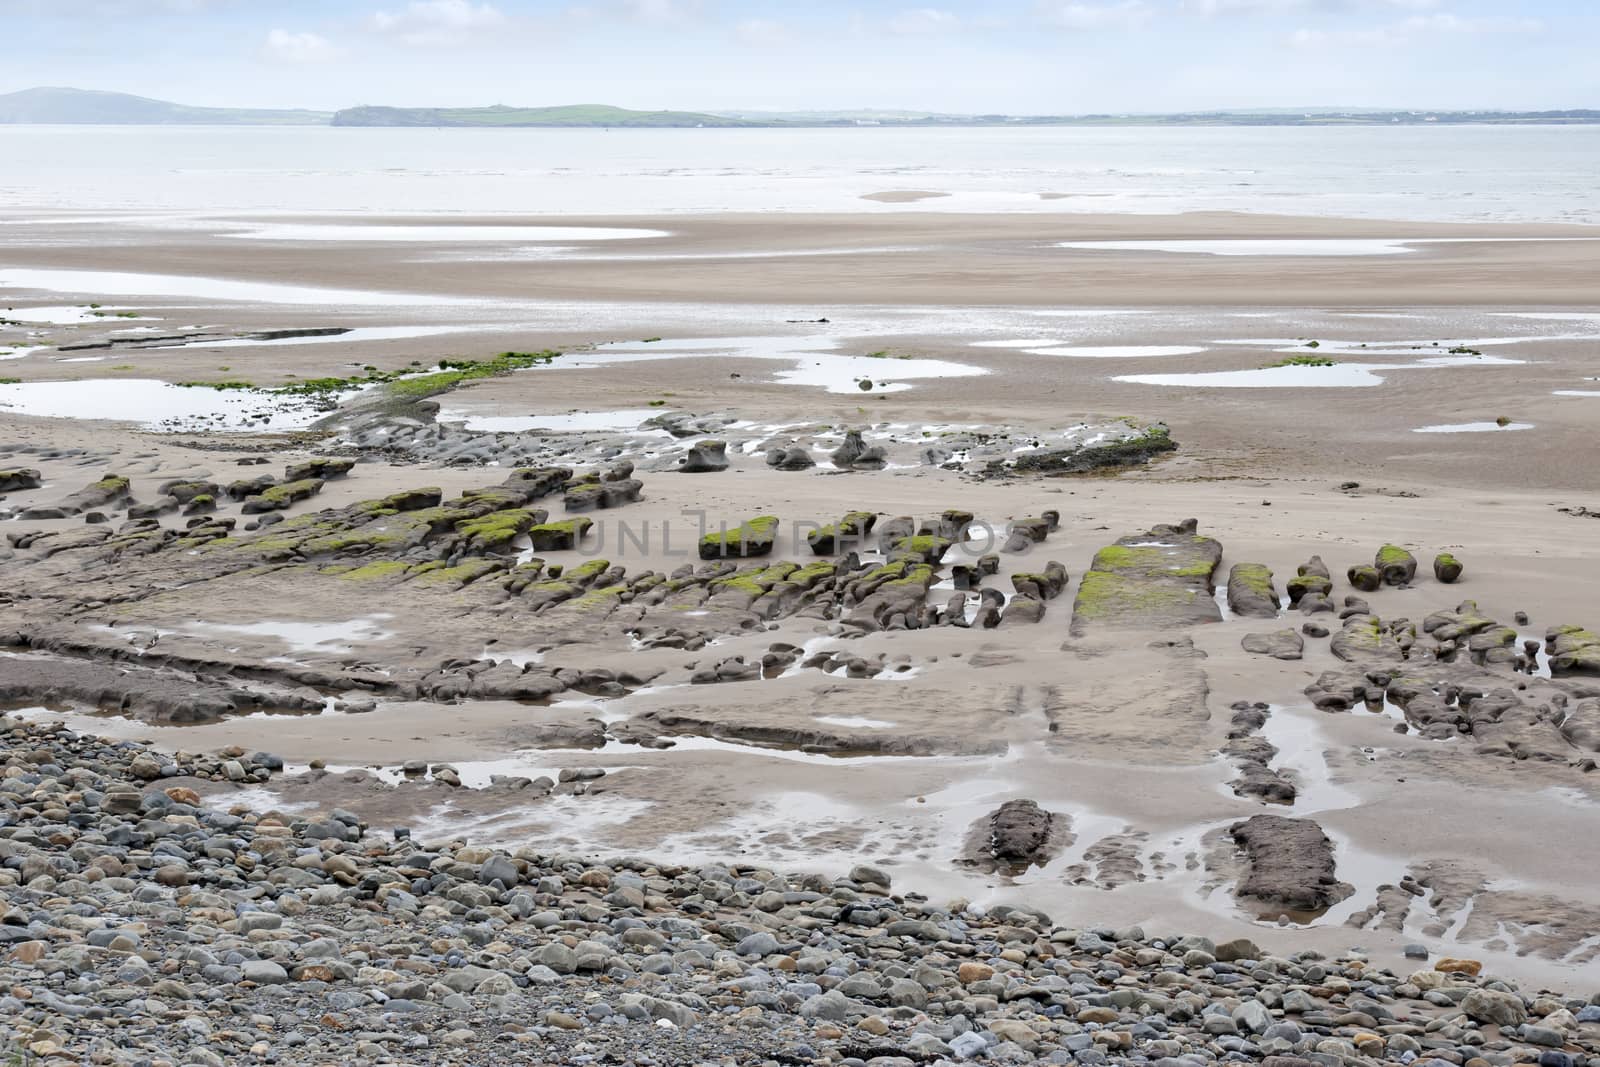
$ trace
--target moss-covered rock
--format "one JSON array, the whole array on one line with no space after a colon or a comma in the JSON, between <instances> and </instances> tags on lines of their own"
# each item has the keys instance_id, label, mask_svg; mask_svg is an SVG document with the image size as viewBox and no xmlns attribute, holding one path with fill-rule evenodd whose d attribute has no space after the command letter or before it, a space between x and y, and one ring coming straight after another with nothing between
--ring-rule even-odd
<instances>
[{"instance_id":1,"label":"moss-covered rock","mask_svg":"<svg viewBox=\"0 0 1600 1067\"><path fill-rule=\"evenodd\" d=\"M1157 456L1175 451L1178 447L1165 426L1156 425L1122 439L1097 445L1042 449L1019 454L1008 464L1015 471L1050 474L1086 474L1148 463Z\"/></svg>"},{"instance_id":2,"label":"moss-covered rock","mask_svg":"<svg viewBox=\"0 0 1600 1067\"><path fill-rule=\"evenodd\" d=\"M932 535L944 537L953 541L964 540L967 528L975 519L974 513L964 509L949 508L943 510L937 518L925 520L920 524L917 530L918 535Z\"/></svg>"},{"instance_id":3,"label":"moss-covered rock","mask_svg":"<svg viewBox=\"0 0 1600 1067\"><path fill-rule=\"evenodd\" d=\"M504 588L513 595L519 595L531 584L539 580L545 569L545 560L535 557L512 566L504 583Z\"/></svg>"},{"instance_id":4,"label":"moss-covered rock","mask_svg":"<svg viewBox=\"0 0 1600 1067\"><path fill-rule=\"evenodd\" d=\"M573 472L569 467L540 467L538 468L518 468L512 471L503 484L508 488L521 492L524 501L530 502L560 490L572 480Z\"/></svg>"},{"instance_id":5,"label":"moss-covered rock","mask_svg":"<svg viewBox=\"0 0 1600 1067\"><path fill-rule=\"evenodd\" d=\"M1300 633L1290 627L1270 633L1251 633L1244 636L1241 641L1241 646L1246 652L1268 656L1281 660L1298 660L1302 658L1304 641Z\"/></svg>"},{"instance_id":6,"label":"moss-covered rock","mask_svg":"<svg viewBox=\"0 0 1600 1067\"><path fill-rule=\"evenodd\" d=\"M386 583L405 580L414 565L402 560L379 560L343 571L337 575L341 580L355 582Z\"/></svg>"},{"instance_id":7,"label":"moss-covered rock","mask_svg":"<svg viewBox=\"0 0 1600 1067\"><path fill-rule=\"evenodd\" d=\"M529 583L521 591L521 598L529 611L536 613L582 594L583 587L580 583L569 581L558 577Z\"/></svg>"},{"instance_id":8,"label":"moss-covered rock","mask_svg":"<svg viewBox=\"0 0 1600 1067\"><path fill-rule=\"evenodd\" d=\"M808 545L814 554L823 555L859 548L876 523L877 516L873 513L864 511L851 511L835 523L829 524L807 534Z\"/></svg>"},{"instance_id":9,"label":"moss-covered rock","mask_svg":"<svg viewBox=\"0 0 1600 1067\"><path fill-rule=\"evenodd\" d=\"M566 511L570 513L618 507L639 500L643 484L640 480L632 478L618 480L602 481L597 475L593 478L569 484L565 490L563 504Z\"/></svg>"},{"instance_id":10,"label":"moss-covered rock","mask_svg":"<svg viewBox=\"0 0 1600 1067\"><path fill-rule=\"evenodd\" d=\"M1126 618L1145 619L1181 616L1195 609L1203 596L1195 589L1175 585L1151 582L1143 577L1091 569L1083 575L1074 605L1074 629L1078 629L1080 622L1118 621Z\"/></svg>"},{"instance_id":11,"label":"moss-covered rock","mask_svg":"<svg viewBox=\"0 0 1600 1067\"><path fill-rule=\"evenodd\" d=\"M174 497L180 504L186 505L197 496L206 496L215 499L223 494L223 488L215 482L192 480L177 480L164 483L157 489L160 494Z\"/></svg>"},{"instance_id":12,"label":"moss-covered rock","mask_svg":"<svg viewBox=\"0 0 1600 1067\"><path fill-rule=\"evenodd\" d=\"M583 585L589 585L605 576L612 569L609 561L602 559L592 559L585 562L575 567L567 568L563 573L564 578L568 581Z\"/></svg>"},{"instance_id":13,"label":"moss-covered rock","mask_svg":"<svg viewBox=\"0 0 1600 1067\"><path fill-rule=\"evenodd\" d=\"M941 536L926 534L920 534L895 540L889 547L888 557L892 560L906 558L930 564L938 564L953 543L950 539Z\"/></svg>"},{"instance_id":14,"label":"moss-covered rock","mask_svg":"<svg viewBox=\"0 0 1600 1067\"><path fill-rule=\"evenodd\" d=\"M22 518L48 518L80 514L85 511L120 505L127 502L131 494L131 483L127 477L119 475L108 475L89 484L64 498L52 509L30 509L22 514ZM52 511L59 514L46 514L45 510Z\"/></svg>"},{"instance_id":15,"label":"moss-covered rock","mask_svg":"<svg viewBox=\"0 0 1600 1067\"><path fill-rule=\"evenodd\" d=\"M277 484L277 480L274 476L264 474L251 479L239 479L229 483L226 487L226 493L229 498L236 501L243 500L259 495L267 489Z\"/></svg>"},{"instance_id":16,"label":"moss-covered rock","mask_svg":"<svg viewBox=\"0 0 1600 1067\"><path fill-rule=\"evenodd\" d=\"M1236 616L1247 618L1276 618L1280 607L1278 595L1275 588L1273 571L1261 563L1238 563L1231 568L1226 586L1229 609Z\"/></svg>"},{"instance_id":17,"label":"moss-covered rock","mask_svg":"<svg viewBox=\"0 0 1600 1067\"><path fill-rule=\"evenodd\" d=\"M1013 536L1019 533L1024 534L1031 543L1042 543L1055 526L1051 519L1041 516L1030 516L1011 520L1009 524L1010 530Z\"/></svg>"},{"instance_id":18,"label":"moss-covered rock","mask_svg":"<svg viewBox=\"0 0 1600 1067\"><path fill-rule=\"evenodd\" d=\"M926 596L936 577L933 566L906 557L874 568L850 584L847 597L858 602L845 621L854 625L869 628L920 628L925 612Z\"/></svg>"},{"instance_id":19,"label":"moss-covered rock","mask_svg":"<svg viewBox=\"0 0 1600 1067\"><path fill-rule=\"evenodd\" d=\"M717 440L703 440L690 447L679 463L678 470L685 473L706 473L726 470L729 464L726 454L727 445L725 441Z\"/></svg>"},{"instance_id":20,"label":"moss-covered rock","mask_svg":"<svg viewBox=\"0 0 1600 1067\"><path fill-rule=\"evenodd\" d=\"M575 549L592 526L593 521L583 517L579 517L560 521L539 523L526 528L532 550L536 552L559 551Z\"/></svg>"},{"instance_id":21,"label":"moss-covered rock","mask_svg":"<svg viewBox=\"0 0 1600 1067\"><path fill-rule=\"evenodd\" d=\"M1332 579L1324 575L1312 574L1298 574L1285 584L1291 607L1298 606L1307 596L1317 596L1326 597L1331 593L1333 586Z\"/></svg>"},{"instance_id":22,"label":"moss-covered rock","mask_svg":"<svg viewBox=\"0 0 1600 1067\"><path fill-rule=\"evenodd\" d=\"M1080 636L1094 628L1160 629L1178 625L1221 621L1221 613L1213 597L1213 577L1223 550L1216 540L1198 534L1195 519L1177 524L1155 526L1145 533L1128 536L1098 551L1080 584L1074 607L1072 634Z\"/></svg>"},{"instance_id":23,"label":"moss-covered rock","mask_svg":"<svg viewBox=\"0 0 1600 1067\"><path fill-rule=\"evenodd\" d=\"M150 501L130 505L128 509L128 519L133 520L146 519L177 511L179 507L178 501L170 496L162 496Z\"/></svg>"},{"instance_id":24,"label":"moss-covered rock","mask_svg":"<svg viewBox=\"0 0 1600 1067\"><path fill-rule=\"evenodd\" d=\"M1465 568L1454 555L1448 552L1437 554L1433 562L1433 569L1436 580L1444 584L1453 584L1458 581Z\"/></svg>"},{"instance_id":25,"label":"moss-covered rock","mask_svg":"<svg viewBox=\"0 0 1600 1067\"><path fill-rule=\"evenodd\" d=\"M513 551L515 541L532 528L545 522L549 515L544 509L510 508L463 520L456 524L455 531L460 537L459 548L465 552L503 554Z\"/></svg>"},{"instance_id":26,"label":"moss-covered rock","mask_svg":"<svg viewBox=\"0 0 1600 1067\"><path fill-rule=\"evenodd\" d=\"M762 515L746 521L734 529L721 528L705 534L699 540L699 557L704 560L711 560L727 558L750 558L769 554L775 542L779 521L776 516Z\"/></svg>"},{"instance_id":27,"label":"moss-covered rock","mask_svg":"<svg viewBox=\"0 0 1600 1067\"><path fill-rule=\"evenodd\" d=\"M1546 634L1546 647L1553 675L1600 675L1600 635L1577 625L1563 625L1550 628Z\"/></svg>"},{"instance_id":28,"label":"moss-covered rock","mask_svg":"<svg viewBox=\"0 0 1600 1067\"><path fill-rule=\"evenodd\" d=\"M1350 585L1358 591L1368 593L1375 592L1380 589L1383 583L1382 573L1375 566L1367 565L1354 565L1347 570L1347 579Z\"/></svg>"},{"instance_id":29,"label":"moss-covered rock","mask_svg":"<svg viewBox=\"0 0 1600 1067\"><path fill-rule=\"evenodd\" d=\"M294 504L309 499L321 492L324 482L320 479L314 478L274 485L245 500L242 507L243 514L254 514L285 510Z\"/></svg>"},{"instance_id":30,"label":"moss-covered rock","mask_svg":"<svg viewBox=\"0 0 1600 1067\"><path fill-rule=\"evenodd\" d=\"M1330 570L1319 555L1313 555L1307 562L1298 566L1296 572L1298 576L1316 576L1331 579L1332 575Z\"/></svg>"},{"instance_id":31,"label":"moss-covered rock","mask_svg":"<svg viewBox=\"0 0 1600 1067\"><path fill-rule=\"evenodd\" d=\"M1400 642L1378 616L1367 614L1348 616L1342 629L1331 636L1330 649L1335 656L1346 661L1360 663L1369 661L1400 662L1404 657Z\"/></svg>"},{"instance_id":32,"label":"moss-covered rock","mask_svg":"<svg viewBox=\"0 0 1600 1067\"><path fill-rule=\"evenodd\" d=\"M41 473L38 469L22 468L0 468L0 493L38 488L42 485Z\"/></svg>"},{"instance_id":33,"label":"moss-covered rock","mask_svg":"<svg viewBox=\"0 0 1600 1067\"><path fill-rule=\"evenodd\" d=\"M1385 584L1393 586L1409 584L1416 575L1417 561L1413 554L1401 547L1391 544L1384 544L1375 554L1374 565L1379 571Z\"/></svg>"},{"instance_id":34,"label":"moss-covered rock","mask_svg":"<svg viewBox=\"0 0 1600 1067\"><path fill-rule=\"evenodd\" d=\"M344 457L314 457L287 465L284 478L287 483L315 478L328 479L345 476L355 465L355 459Z\"/></svg>"},{"instance_id":35,"label":"moss-covered rock","mask_svg":"<svg viewBox=\"0 0 1600 1067\"><path fill-rule=\"evenodd\" d=\"M461 588L491 574L507 570L510 565L504 560L484 558L467 558L454 565L449 565L441 561L416 566L413 580L423 585Z\"/></svg>"},{"instance_id":36,"label":"moss-covered rock","mask_svg":"<svg viewBox=\"0 0 1600 1067\"><path fill-rule=\"evenodd\" d=\"M1480 611L1475 601L1468 600L1459 604L1455 610L1434 612L1425 618L1422 624L1422 631L1440 641L1456 641L1484 631L1496 625L1494 620Z\"/></svg>"},{"instance_id":37,"label":"moss-covered rock","mask_svg":"<svg viewBox=\"0 0 1600 1067\"><path fill-rule=\"evenodd\" d=\"M1020 595L1034 598L1042 602L1054 599L1063 591L1068 583L1068 575L1064 565L1056 561L1049 561L1042 572L1017 572L1012 574L1011 580L1014 591Z\"/></svg>"}]
</instances>

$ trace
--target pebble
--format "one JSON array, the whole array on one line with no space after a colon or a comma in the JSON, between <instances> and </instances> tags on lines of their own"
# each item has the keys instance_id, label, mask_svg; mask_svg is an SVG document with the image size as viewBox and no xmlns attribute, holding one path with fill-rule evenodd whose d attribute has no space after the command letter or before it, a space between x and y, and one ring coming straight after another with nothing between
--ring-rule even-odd
<instances>
[{"instance_id":1,"label":"pebble","mask_svg":"<svg viewBox=\"0 0 1600 1067\"><path fill-rule=\"evenodd\" d=\"M1600 1061L1600 1003L1558 993L1523 994L1483 973L1477 961L1447 960L1407 976L1387 973L1356 952L1334 959L1178 930L1059 929L1037 912L1001 906L940 905L894 892L888 871L860 865L841 878L772 871L741 863L688 866L644 859L586 860L529 846L512 853L425 834L371 835L351 812L216 811L191 787L162 780L264 782L283 768L270 754L166 755L141 746L3 718L0 737L0 1048L47 1065L176 1065L587 1064L675 1065L818 1064L852 1067L953 1063L1096 1065L1334 1067L1383 1062L1422 1067L1583 1067ZM420 765L415 772L447 781L450 767Z\"/></svg>"}]
</instances>

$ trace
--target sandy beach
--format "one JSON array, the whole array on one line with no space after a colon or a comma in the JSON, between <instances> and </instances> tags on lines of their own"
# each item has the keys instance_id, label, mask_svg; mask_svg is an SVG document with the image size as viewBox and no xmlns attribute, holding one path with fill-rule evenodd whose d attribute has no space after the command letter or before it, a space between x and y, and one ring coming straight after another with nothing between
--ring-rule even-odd
<instances>
[{"instance_id":1,"label":"sandy beach","mask_svg":"<svg viewBox=\"0 0 1600 1067\"><path fill-rule=\"evenodd\" d=\"M174 750L271 749L292 766L251 803L352 809L375 823L602 855L666 854L838 872L870 862L930 896L1038 906L1060 921L1176 924L1337 952L1355 943L1389 967L1412 942L1539 983L1577 984L1597 967L1600 891L1583 863L1550 859L1592 833L1600 800L1588 736L1556 727L1600 690L1585 666L1550 675L1547 627L1596 624L1591 588L1600 564L1591 435L1600 403L1600 232L1576 226L1418 224L1260 216L979 216L888 211L860 216L561 218L558 225L666 232L617 240L473 240L461 227L540 227L558 220L451 217L449 239L241 239L227 220L187 227L56 221L7 228L0 308L0 471L26 471L0 499L7 650L0 663L13 708ZM570 594L507 591L533 548L418 534L400 546L355 523L351 508L425 486L447 507L530 466L639 482L574 548L537 551L546 568L606 561ZM912 613L861 619L855 578L911 547L868 537L856 565L810 550L803 534L851 511L937 528L949 508L994 532L994 629L946 612L961 544L938 547ZM1347 894L1310 914L1243 898L1231 825L1266 810L1321 826ZM1106 626L1082 584L1107 545L1169 547L1158 527L1190 518L1219 545L1194 615L1129 597ZM391 403L384 384L345 392L280 432L211 428L203 412L232 393L278 411L294 398L258 391L367 371L428 374L439 361L551 349L564 356ZM773 549L755 561L756 597L680 574L685 600L650 600L694 555L701 525L777 516ZM1509 693L1510 706L1546 709L1509 741L1433 727L1395 702L1411 671L1426 686ZM1005 874L972 865L972 828L1017 797L1052 811L1072 843ZM318 455L357 461L279 510L280 530L223 488ZM1258 704L1292 803L1236 792L1237 706ZM261 709L182 722L152 694L163 676L264 693ZM1151 428L1178 448L1064 477L1025 472L1016 457L1148 439ZM838 598L770 595L777 563L838 562ZM531 800L489 782L587 768L608 772L588 794ZM1441 648L1423 621L1473 601L1496 650ZM1243 618L1225 593L1231 567L1263 563L1273 574L1272 618ZM1421 567L1414 579L1362 593L1346 577L1386 544L1407 548ZM1291 608L1286 583L1315 556L1332 572L1326 612ZM1377 704L1328 711L1307 694L1335 677L1378 689ZM537 698L465 680L488 668L560 686ZM305 217L273 225L426 228L437 219ZM169 427L150 429L132 386L186 405ZM1278 631L1305 646L1286 660L1245 651L1243 638ZM463 786L400 775L407 761L453 765ZM999 546L1046 510L1060 523L1014 552ZM575 516L570 490L504 505ZM1352 617L1387 634L1371 650L1337 641ZM1066 585L1037 599L1019 592L1053 560ZM164 502L176 485L201 485L216 510ZM1458 583L1436 581L1430 562L1448 551L1466 565ZM703 474L682 472L707 440L723 441ZM128 482L77 507L71 494L122 476ZM795 470L769 465L776 449L802 451ZM105 705L62 695L99 686ZM1524 639L1542 650L1521 672Z\"/></svg>"}]
</instances>

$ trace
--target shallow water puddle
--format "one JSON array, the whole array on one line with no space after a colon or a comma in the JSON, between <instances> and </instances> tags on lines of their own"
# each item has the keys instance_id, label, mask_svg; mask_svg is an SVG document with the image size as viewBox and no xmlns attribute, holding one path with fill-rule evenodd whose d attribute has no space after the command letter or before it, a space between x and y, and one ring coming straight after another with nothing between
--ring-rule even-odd
<instances>
[{"instance_id":1,"label":"shallow water puddle","mask_svg":"<svg viewBox=\"0 0 1600 1067\"><path fill-rule=\"evenodd\" d=\"M217 235L232 238L275 241L382 242L507 242L604 241L668 237L669 231L640 228L526 225L376 225L318 223L250 222L245 229L228 228Z\"/></svg>"},{"instance_id":2,"label":"shallow water puddle","mask_svg":"<svg viewBox=\"0 0 1600 1067\"><path fill-rule=\"evenodd\" d=\"M1481 421L1468 423L1431 425L1413 429L1413 433L1442 434L1514 431L1533 429L1535 424L1517 422L1501 423L1494 421Z\"/></svg>"},{"instance_id":3,"label":"shallow water puddle","mask_svg":"<svg viewBox=\"0 0 1600 1067\"><path fill-rule=\"evenodd\" d=\"M861 716L842 716L826 715L817 717L817 722L849 728L857 728L878 729L891 728L898 725L891 721L873 719Z\"/></svg>"},{"instance_id":4,"label":"shallow water puddle","mask_svg":"<svg viewBox=\"0 0 1600 1067\"><path fill-rule=\"evenodd\" d=\"M1136 384L1212 388L1354 388L1379 386L1386 380L1367 365L1341 364L1328 367L1306 366L1281 366L1232 371L1125 375L1113 377L1113 381Z\"/></svg>"},{"instance_id":5,"label":"shallow water puddle","mask_svg":"<svg viewBox=\"0 0 1600 1067\"><path fill-rule=\"evenodd\" d=\"M260 337L241 337L221 340L152 345L139 349L147 351L160 351L182 349L208 350L213 349L363 342L425 337L493 328L492 327L449 326L354 327L339 333L264 338Z\"/></svg>"},{"instance_id":6,"label":"shallow water puddle","mask_svg":"<svg viewBox=\"0 0 1600 1067\"><path fill-rule=\"evenodd\" d=\"M671 434L664 429L641 426L647 420L673 412L660 408L620 409L608 411L574 412L552 415L501 416L485 415L459 409L444 409L439 416L439 421L461 421L466 430L489 432L537 432L566 433L596 431L636 432L642 434L671 438Z\"/></svg>"},{"instance_id":7,"label":"shallow water puddle","mask_svg":"<svg viewBox=\"0 0 1600 1067\"><path fill-rule=\"evenodd\" d=\"M774 382L820 388L835 394L900 392L913 387L907 380L981 376L989 372L984 368L943 360L918 358L906 359L834 354L839 344L832 339L773 336L749 336L745 337L692 338L607 344L589 353L575 353L550 365L559 368L592 368L611 364L671 359L728 358L788 361L792 367L773 373Z\"/></svg>"},{"instance_id":8,"label":"shallow water puddle","mask_svg":"<svg viewBox=\"0 0 1600 1067\"><path fill-rule=\"evenodd\" d=\"M0 409L29 416L134 422L147 429L169 431L202 429L231 430L302 429L329 414L325 399L271 395L255 390L224 390L200 387L182 387L156 379L83 379L79 380L0 384Z\"/></svg>"},{"instance_id":9,"label":"shallow water puddle","mask_svg":"<svg viewBox=\"0 0 1600 1067\"><path fill-rule=\"evenodd\" d=\"M1094 251L1139 252L1219 256L1262 256L1335 257L1407 254L1417 251L1412 245L1420 242L1408 242L1401 239L1352 239L1313 238L1305 239L1132 240L1059 242L1054 247Z\"/></svg>"},{"instance_id":10,"label":"shallow water puddle","mask_svg":"<svg viewBox=\"0 0 1600 1067\"><path fill-rule=\"evenodd\" d=\"M1382 385L1388 372L1408 370L1450 367L1520 365L1524 361L1488 356L1447 356L1422 358L1414 363L1388 364L1335 363L1327 366L1283 365L1232 371L1129 375L1113 377L1114 382L1168 386L1224 388L1362 388Z\"/></svg>"},{"instance_id":11,"label":"shallow water puddle","mask_svg":"<svg viewBox=\"0 0 1600 1067\"><path fill-rule=\"evenodd\" d=\"M82 270L30 269L0 269L0 288L116 296L145 296L191 298L221 301L316 306L402 306L435 305L466 306L481 304L485 301L407 293L352 290L192 276Z\"/></svg>"},{"instance_id":12,"label":"shallow water puddle","mask_svg":"<svg viewBox=\"0 0 1600 1067\"><path fill-rule=\"evenodd\" d=\"M1259 734L1279 750L1271 762L1271 767L1293 773L1297 788L1296 799L1290 807L1296 818L1354 807L1362 803L1360 795L1333 783L1324 752L1334 744L1328 740L1315 716L1325 714L1310 708L1273 706Z\"/></svg>"},{"instance_id":13,"label":"shallow water puddle","mask_svg":"<svg viewBox=\"0 0 1600 1067\"><path fill-rule=\"evenodd\" d=\"M1254 238L1195 240L1172 239L1058 242L1055 247L1096 251L1143 252L1220 256L1337 257L1398 255L1418 252L1426 245L1595 240L1587 237L1559 238L1537 238L1318 238L1276 239Z\"/></svg>"},{"instance_id":14,"label":"shallow water puddle","mask_svg":"<svg viewBox=\"0 0 1600 1067\"><path fill-rule=\"evenodd\" d=\"M612 835L611 830L646 814L653 805L651 801L607 796L604 803L597 803L593 797L557 795L545 799L536 806L518 805L501 811L484 814L464 814L447 804L440 805L417 820L417 835L425 841L464 840L508 847L525 844L530 840L569 842L589 850Z\"/></svg>"},{"instance_id":15,"label":"shallow water puddle","mask_svg":"<svg viewBox=\"0 0 1600 1067\"><path fill-rule=\"evenodd\" d=\"M345 621L324 623L287 620L267 620L251 623L198 622L184 625L181 631L196 636L235 635L272 638L284 645L289 651L304 653L343 653L351 651L355 642L381 642L394 635L378 624L393 617L381 613Z\"/></svg>"},{"instance_id":16,"label":"shallow water puddle","mask_svg":"<svg viewBox=\"0 0 1600 1067\"><path fill-rule=\"evenodd\" d=\"M1055 338L1025 338L1023 339L1011 339L976 341L970 343L970 347L1005 349L1027 349L1051 347L1061 344L1061 339Z\"/></svg>"},{"instance_id":17,"label":"shallow water puddle","mask_svg":"<svg viewBox=\"0 0 1600 1067\"><path fill-rule=\"evenodd\" d=\"M1480 349L1513 345L1594 339L1589 334L1560 334L1476 338L1442 343L1437 341L1399 340L1392 341L1315 338L1223 338L1210 341L1212 345L1264 348L1279 354L1323 357L1344 355L1369 358L1407 356L1429 353L1424 359L1448 361L1442 365L1466 365L1470 363L1494 363L1503 361L1505 357L1486 355Z\"/></svg>"},{"instance_id":18,"label":"shallow water puddle","mask_svg":"<svg viewBox=\"0 0 1600 1067\"><path fill-rule=\"evenodd\" d=\"M1185 345L1131 345L1087 346L1055 345L1047 347L1031 347L1022 349L1026 354L1048 356L1106 359L1166 357L1199 354L1208 351L1205 347Z\"/></svg>"},{"instance_id":19,"label":"shallow water puddle","mask_svg":"<svg viewBox=\"0 0 1600 1067\"><path fill-rule=\"evenodd\" d=\"M58 305L21 308L0 309L0 322L11 322L27 324L64 325L100 322L108 319L117 320L146 320L152 316L136 315L122 308L85 305Z\"/></svg>"}]
</instances>

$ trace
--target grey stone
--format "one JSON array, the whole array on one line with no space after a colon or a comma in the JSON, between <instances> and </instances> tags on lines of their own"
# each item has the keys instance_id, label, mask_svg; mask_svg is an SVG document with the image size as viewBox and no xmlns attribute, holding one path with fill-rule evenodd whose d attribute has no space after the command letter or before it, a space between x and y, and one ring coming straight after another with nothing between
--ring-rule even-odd
<instances>
[{"instance_id":1,"label":"grey stone","mask_svg":"<svg viewBox=\"0 0 1600 1067\"><path fill-rule=\"evenodd\" d=\"M246 961L240 969L243 980L262 985L275 985L287 983L290 977L282 966L269 960Z\"/></svg>"}]
</instances>

